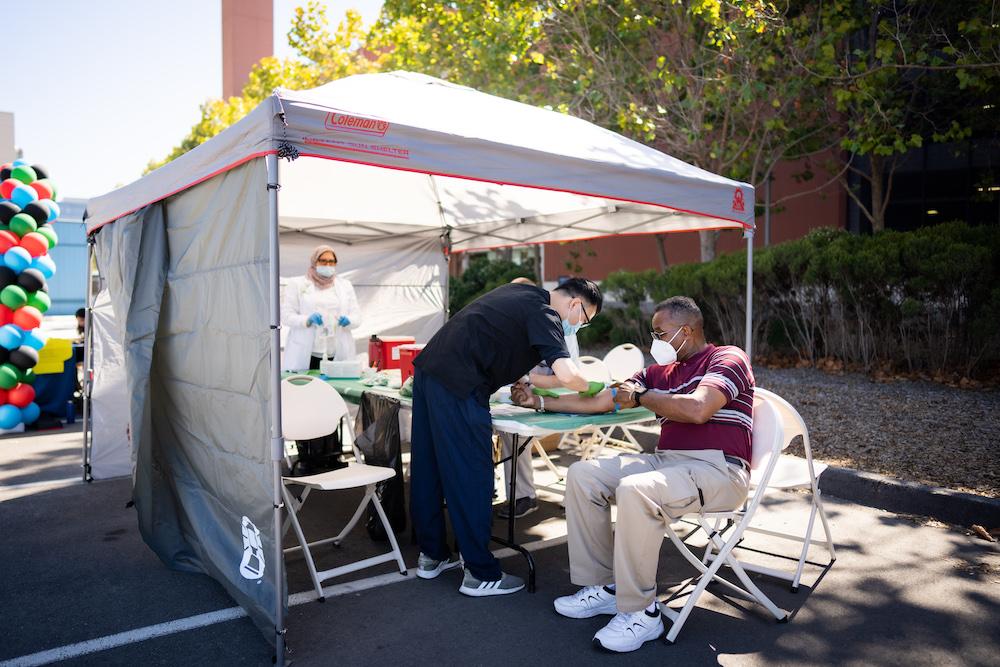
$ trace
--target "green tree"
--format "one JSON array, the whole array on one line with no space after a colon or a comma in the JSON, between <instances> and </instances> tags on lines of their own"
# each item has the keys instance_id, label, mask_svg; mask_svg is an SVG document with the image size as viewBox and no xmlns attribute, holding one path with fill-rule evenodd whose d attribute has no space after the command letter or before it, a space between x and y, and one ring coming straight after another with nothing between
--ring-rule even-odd
<instances>
[{"instance_id":1,"label":"green tree","mask_svg":"<svg viewBox=\"0 0 1000 667\"><path fill-rule=\"evenodd\" d=\"M997 125L997 83L1000 72L1000 32L996 29L1000 8L996 2L859 2L844 0L819 5L820 11L810 20L819 27L810 38L823 57L798 63L829 107L830 130L846 153L843 163L836 168L843 186L877 232L885 228L885 211L891 200L894 173L902 155L925 144L962 140L980 128L992 133ZM869 183L871 194L869 201L848 184L847 172L854 173ZM867 158L869 169L859 166L857 156Z\"/></svg>"}]
</instances>

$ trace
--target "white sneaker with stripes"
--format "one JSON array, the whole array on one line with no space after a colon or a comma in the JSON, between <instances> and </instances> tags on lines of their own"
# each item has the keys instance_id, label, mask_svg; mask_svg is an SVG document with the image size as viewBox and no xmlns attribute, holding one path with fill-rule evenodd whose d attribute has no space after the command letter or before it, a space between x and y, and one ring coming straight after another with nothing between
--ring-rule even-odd
<instances>
[{"instance_id":1,"label":"white sneaker with stripes","mask_svg":"<svg viewBox=\"0 0 1000 667\"><path fill-rule=\"evenodd\" d=\"M665 633L661 614L657 605L654 611L643 610L629 613L620 612L603 628L596 633L593 639L593 644L596 648L614 652L628 652L633 651L641 647L643 643L656 639Z\"/></svg>"},{"instance_id":2,"label":"white sneaker with stripes","mask_svg":"<svg viewBox=\"0 0 1000 667\"><path fill-rule=\"evenodd\" d=\"M502 595L516 593L524 588L524 581L519 577L503 572L501 579L493 581L482 581L474 577L470 571L466 568L462 585L458 591L469 596L478 597Z\"/></svg>"}]
</instances>

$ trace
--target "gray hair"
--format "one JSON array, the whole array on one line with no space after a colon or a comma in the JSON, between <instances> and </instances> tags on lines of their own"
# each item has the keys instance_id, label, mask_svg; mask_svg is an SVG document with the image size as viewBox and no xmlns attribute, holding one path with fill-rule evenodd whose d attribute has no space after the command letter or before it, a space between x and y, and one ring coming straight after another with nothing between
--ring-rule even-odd
<instances>
[{"instance_id":1,"label":"gray hair","mask_svg":"<svg viewBox=\"0 0 1000 667\"><path fill-rule=\"evenodd\" d=\"M704 319L700 309L694 300L686 296L673 296L657 304L655 308L654 314L663 311L669 311L670 315L679 319L682 319L693 326L703 327Z\"/></svg>"}]
</instances>

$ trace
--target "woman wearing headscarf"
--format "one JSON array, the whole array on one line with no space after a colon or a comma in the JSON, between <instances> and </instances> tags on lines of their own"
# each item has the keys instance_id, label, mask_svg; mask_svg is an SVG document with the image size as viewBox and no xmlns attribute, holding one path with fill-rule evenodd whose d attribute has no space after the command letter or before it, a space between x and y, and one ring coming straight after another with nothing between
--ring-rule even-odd
<instances>
[{"instance_id":1,"label":"woman wearing headscarf","mask_svg":"<svg viewBox=\"0 0 1000 667\"><path fill-rule=\"evenodd\" d=\"M356 357L356 347L351 330L360 326L361 314L353 286L347 279L336 275L337 255L331 247L321 244L312 253L307 274L292 278L287 283L281 305L282 324L289 329L282 360L282 370L318 369L325 352L328 359L351 360Z\"/></svg>"}]
</instances>

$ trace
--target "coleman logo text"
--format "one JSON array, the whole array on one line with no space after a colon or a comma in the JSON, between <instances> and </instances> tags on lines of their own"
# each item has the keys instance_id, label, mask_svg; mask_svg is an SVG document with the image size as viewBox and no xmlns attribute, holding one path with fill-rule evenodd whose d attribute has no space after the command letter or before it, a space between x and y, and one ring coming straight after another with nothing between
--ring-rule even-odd
<instances>
[{"instance_id":1,"label":"coleman logo text","mask_svg":"<svg viewBox=\"0 0 1000 667\"><path fill-rule=\"evenodd\" d=\"M391 125L387 121L359 117L336 112L329 112L325 121L325 127L330 130L381 137L385 135Z\"/></svg>"}]
</instances>

